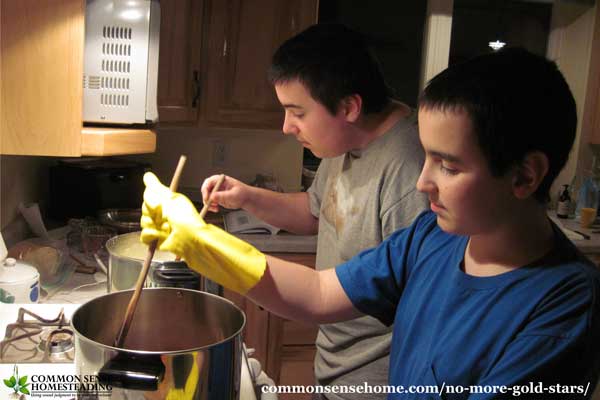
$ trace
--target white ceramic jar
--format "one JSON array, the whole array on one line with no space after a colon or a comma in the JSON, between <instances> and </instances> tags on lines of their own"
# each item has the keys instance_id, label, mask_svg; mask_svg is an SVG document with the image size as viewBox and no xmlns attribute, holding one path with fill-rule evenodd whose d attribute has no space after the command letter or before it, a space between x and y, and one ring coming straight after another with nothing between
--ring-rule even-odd
<instances>
[{"instance_id":1,"label":"white ceramic jar","mask_svg":"<svg viewBox=\"0 0 600 400\"><path fill-rule=\"evenodd\" d=\"M0 262L0 303L36 303L39 301L40 289L40 275L36 268L22 261L11 258L6 258Z\"/></svg>"}]
</instances>

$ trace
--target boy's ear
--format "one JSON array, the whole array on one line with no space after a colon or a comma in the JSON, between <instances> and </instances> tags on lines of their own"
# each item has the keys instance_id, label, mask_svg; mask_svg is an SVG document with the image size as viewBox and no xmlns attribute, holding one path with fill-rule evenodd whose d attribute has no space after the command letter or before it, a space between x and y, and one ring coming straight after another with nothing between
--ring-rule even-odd
<instances>
[{"instance_id":1,"label":"boy's ear","mask_svg":"<svg viewBox=\"0 0 600 400\"><path fill-rule=\"evenodd\" d=\"M362 107L362 98L359 94L355 94L344 97L341 101L340 104L340 110L343 114L345 118L348 122L356 122L361 115Z\"/></svg>"},{"instance_id":2,"label":"boy's ear","mask_svg":"<svg viewBox=\"0 0 600 400\"><path fill-rule=\"evenodd\" d=\"M547 156L542 152L538 151L534 151L527 154L522 162L517 168L513 180L513 194L519 199L526 199L533 195L540 185L547 173L549 168L549 164Z\"/></svg>"}]
</instances>

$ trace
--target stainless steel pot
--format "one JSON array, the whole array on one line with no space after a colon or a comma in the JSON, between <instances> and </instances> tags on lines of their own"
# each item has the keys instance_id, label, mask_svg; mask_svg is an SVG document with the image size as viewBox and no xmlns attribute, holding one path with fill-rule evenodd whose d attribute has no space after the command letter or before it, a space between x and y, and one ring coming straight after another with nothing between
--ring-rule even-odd
<instances>
[{"instance_id":1,"label":"stainless steel pot","mask_svg":"<svg viewBox=\"0 0 600 400\"><path fill-rule=\"evenodd\" d=\"M133 289L137 280L147 253L147 246L140 242L140 232L132 232L113 237L106 242L106 247L109 253L109 262L107 274L107 289L109 293L122 290ZM144 287L178 287L199 290L222 296L223 290L221 286L190 269L184 261L174 261L176 256L171 253L156 250Z\"/></svg>"},{"instance_id":2,"label":"stainless steel pot","mask_svg":"<svg viewBox=\"0 0 600 400\"><path fill-rule=\"evenodd\" d=\"M122 322L132 291L120 291L96 298L82 305L72 316L71 325L75 335L75 361L78 375L83 376L97 375L99 383L94 390L79 394L79 398L103 398L110 390L112 399L210 399L219 400L238 399L242 346L241 333L245 324L245 314L230 301L211 294L185 289L163 288L143 289L132 324L123 348L115 348L113 344Z\"/></svg>"},{"instance_id":3,"label":"stainless steel pot","mask_svg":"<svg viewBox=\"0 0 600 400\"><path fill-rule=\"evenodd\" d=\"M109 261L107 283L107 288L109 293L122 290L126 290L134 288L148 250L148 246L140 242L140 231L120 235L113 237L106 242L106 248L110 254ZM153 260L151 264L151 270L160 266L164 261L175 261L175 255L157 250L154 254ZM150 286L150 280L148 277L145 286Z\"/></svg>"}]
</instances>

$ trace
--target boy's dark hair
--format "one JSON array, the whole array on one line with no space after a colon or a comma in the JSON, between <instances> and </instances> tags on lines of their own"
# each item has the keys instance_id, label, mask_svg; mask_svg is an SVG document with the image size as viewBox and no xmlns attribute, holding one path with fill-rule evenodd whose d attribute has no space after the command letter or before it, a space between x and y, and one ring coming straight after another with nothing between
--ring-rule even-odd
<instances>
[{"instance_id":1,"label":"boy's dark hair","mask_svg":"<svg viewBox=\"0 0 600 400\"><path fill-rule=\"evenodd\" d=\"M363 35L341 24L316 24L284 42L273 55L269 73L269 81L273 84L285 83L297 79L306 86L313 98L325 106L334 115L338 110L340 101L346 96L357 94L362 97L362 110L365 114L379 112L388 104L391 92L384 79L379 63Z\"/></svg>"},{"instance_id":2,"label":"boy's dark hair","mask_svg":"<svg viewBox=\"0 0 600 400\"><path fill-rule=\"evenodd\" d=\"M429 82L419 99L419 108L446 111L464 110L471 119L478 142L493 175L497 177L504 175L511 167L522 162L527 154L533 151L543 152L549 160L549 170L533 197L543 203L549 201L549 190L554 180L566 162L575 137L577 121L575 102L568 85L555 63L521 48L510 48L480 56L464 63L452 66L435 77Z\"/></svg>"}]
</instances>

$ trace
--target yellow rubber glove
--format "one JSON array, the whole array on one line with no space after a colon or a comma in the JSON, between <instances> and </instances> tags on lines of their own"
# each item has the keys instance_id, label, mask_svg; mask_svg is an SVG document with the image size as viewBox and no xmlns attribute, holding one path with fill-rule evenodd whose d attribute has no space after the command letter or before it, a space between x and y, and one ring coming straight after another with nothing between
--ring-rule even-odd
<instances>
[{"instance_id":1,"label":"yellow rubber glove","mask_svg":"<svg viewBox=\"0 0 600 400\"><path fill-rule=\"evenodd\" d=\"M266 268L266 260L265 255L249 244L233 236L213 225L205 223L190 200L184 195L172 192L162 184L153 173L145 173L144 178L145 188L141 224L142 228L141 239L146 245L158 239L159 250L168 251L180 256L187 262L188 266L210 279L243 295L260 280Z\"/></svg>"}]
</instances>

